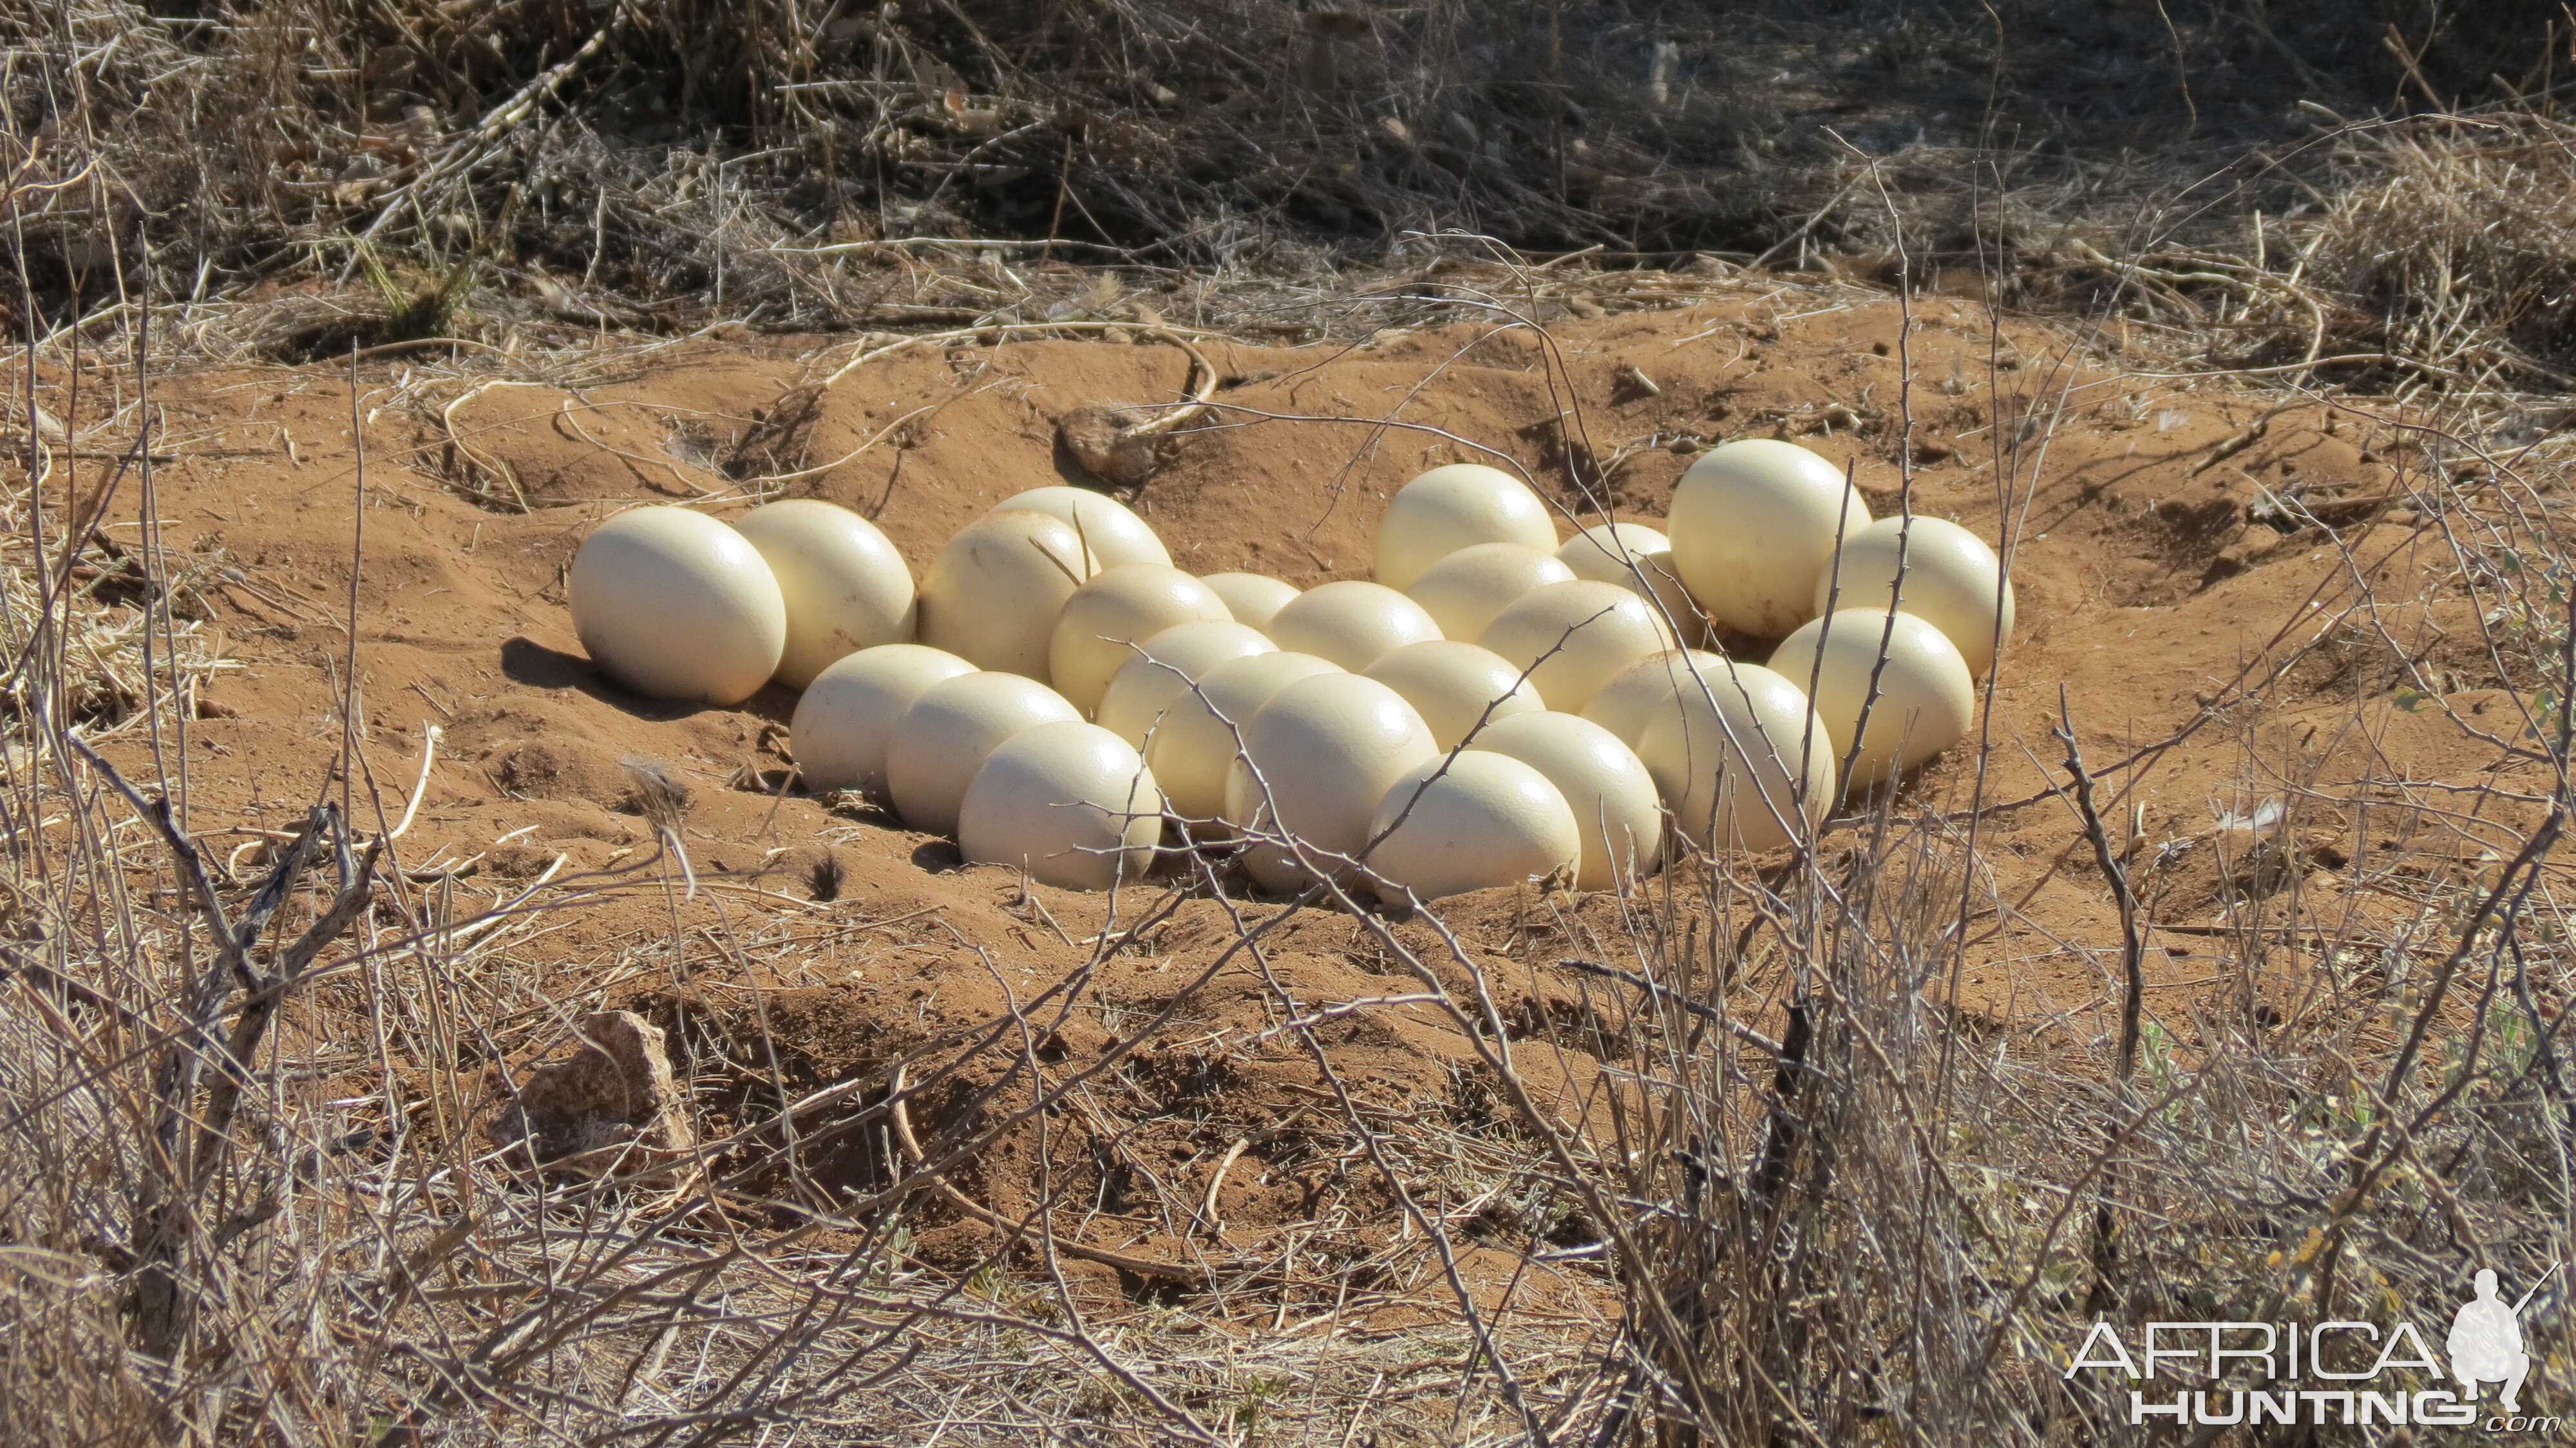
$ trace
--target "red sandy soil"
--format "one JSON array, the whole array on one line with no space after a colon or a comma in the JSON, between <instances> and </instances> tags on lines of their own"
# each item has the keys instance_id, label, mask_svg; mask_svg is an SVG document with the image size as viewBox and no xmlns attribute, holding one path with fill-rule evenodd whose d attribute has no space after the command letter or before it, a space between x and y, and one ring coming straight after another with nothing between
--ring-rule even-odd
<instances>
[{"instance_id":1,"label":"red sandy soil","mask_svg":"<svg viewBox=\"0 0 2576 1448\"><path fill-rule=\"evenodd\" d=\"M1894 823L1942 838L1978 832L1964 925L1956 872L1928 885L1925 987L2000 1032L2081 1041L2111 1030L2118 931L2111 897L2057 785L2061 699L2151 914L2148 1013L2184 1044L2289 1025L2340 986L2310 926L2425 944L2424 893L2475 874L2479 846L2511 849L2515 807L2437 783L2513 782L2495 744L2525 723L2491 671L2440 535L2369 505L2409 479L2397 436L2369 416L2166 375L1947 297L1918 302L1902 385L1899 302L1854 291L1679 279L1581 307L1538 334L1476 322L1377 337L1357 347L1201 344L1223 377L1218 424L1182 436L1134 502L1191 571L1264 570L1301 585L1364 576L1383 500L1418 470L1500 449L1577 512L1567 468L1619 459L1610 488L1622 516L1658 521L1694 441L1786 435L1856 469L1876 512L1895 506L1902 402L1911 405L1914 507L2016 542L2021 629L2000 663L1987 750L1957 749L1889 802ZM619 507L720 496L718 518L748 506L717 462L751 437L750 472L809 470L784 486L874 516L920 572L950 534L1010 492L1084 477L1056 444L1055 421L1077 407L1174 398L1189 370L1181 349L1146 336L915 348L859 368L798 413L794 395L854 354L831 338L606 347L563 386L415 384L398 358L362 370L367 465L355 659L367 784L399 812L430 724L446 735L402 858L414 870L477 860L450 886L420 885L413 907L471 915L565 857L558 880L644 859L653 843L619 763L631 751L662 761L695 792L684 839L707 893L673 913L660 876L501 934L485 984L512 1062L554 1051L581 1010L631 1004L672 1025L718 1131L764 1099L735 1064L773 1057L794 1097L1034 1001L1087 960L1113 902L1022 884L876 812L780 793L792 696L774 687L736 710L642 702L595 675L573 637L562 578L585 533ZM1383 1189L1351 1172L1341 1107L1287 1015L1421 988L1357 921L1315 912L1218 971L1136 1055L1052 1121L1069 1147L1052 1185L1089 1209L1086 1237L1137 1256L1340 1264L1391 1303L1432 1267L1389 1246ZM156 500L166 546L236 568L203 588L234 670L209 683L185 739L191 822L218 853L296 820L332 784L357 494L346 377L332 368L197 370L155 380L169 449ZM1602 1089L1577 1023L1619 989L1559 967L1569 954L1636 966L1619 902L1502 891L1447 902L1446 921L1489 980L1524 1072L1573 1121ZM1440 1127L1461 1182L1516 1152L1467 1038L1432 1008L1393 1005L1338 1015L1318 1036L1375 1121ZM1189 898L1092 979L1082 1008L993 1048L1070 1071L1205 972L1236 933L1221 902ZM884 1174L883 1134L824 1153L778 1192L824 1206ZM1038 1147L1015 1136L959 1178L1004 1213L1025 1204ZM1557 1271L1497 1247L1468 1265L1470 1281L1544 1311ZM2285 537L2247 517L2262 488L2341 503L2337 528ZM2270 838L2217 826L2269 798L2290 809ZM2401 654L2436 684L2431 702L2395 707ZM809 901L812 865L827 851L846 871L836 901ZM1467 982L1418 920L1397 927L1455 985ZM1219 1159L1241 1140L1210 1221L1192 1218ZM139 495L129 478L107 534L131 542ZM1777 972L1750 971L1744 1010L1758 1020ZM129 731L110 757L148 774L147 741ZM2255 925L2296 901L2309 925L2292 935ZM1123 929L1154 901L1144 889L1114 903ZM957 1078L958 1109L1000 1060ZM957 1122L936 1106L918 1114L925 1138ZM1828 839L1837 852L1863 842L1866 819Z\"/></svg>"}]
</instances>

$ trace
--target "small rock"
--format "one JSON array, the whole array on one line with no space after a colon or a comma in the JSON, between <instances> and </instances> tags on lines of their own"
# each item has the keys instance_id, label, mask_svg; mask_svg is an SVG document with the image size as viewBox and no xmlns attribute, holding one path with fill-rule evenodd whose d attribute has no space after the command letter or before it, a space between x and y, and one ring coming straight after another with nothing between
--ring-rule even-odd
<instances>
[{"instance_id":1,"label":"small rock","mask_svg":"<svg viewBox=\"0 0 2576 1448\"><path fill-rule=\"evenodd\" d=\"M597 1175L671 1164L695 1145L683 1094L673 1078L663 1032L630 1011L607 1011L585 1015L576 1025L579 1043L573 1056L534 1067L522 1083L516 1099L492 1125L490 1134L498 1144L517 1147L527 1164Z\"/></svg>"},{"instance_id":2,"label":"small rock","mask_svg":"<svg viewBox=\"0 0 2576 1448\"><path fill-rule=\"evenodd\" d=\"M1139 486L1149 479L1160 461L1156 450L1157 434L1136 435L1120 412L1109 408L1082 408L1066 415L1058 424L1058 437L1072 457L1085 471L1119 486Z\"/></svg>"}]
</instances>

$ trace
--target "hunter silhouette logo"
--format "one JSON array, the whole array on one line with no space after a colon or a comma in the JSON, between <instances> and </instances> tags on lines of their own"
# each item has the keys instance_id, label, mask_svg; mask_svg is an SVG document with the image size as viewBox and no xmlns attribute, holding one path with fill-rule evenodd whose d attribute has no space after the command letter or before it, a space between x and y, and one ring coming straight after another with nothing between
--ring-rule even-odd
<instances>
[{"instance_id":1,"label":"hunter silhouette logo","mask_svg":"<svg viewBox=\"0 0 2576 1448\"><path fill-rule=\"evenodd\" d=\"M2509 1308L2499 1299L2496 1272L2481 1269L2474 1277L2476 1296L2457 1310L2445 1344L2451 1360L2453 1376L2463 1385L2465 1400L2476 1401L2480 1382L2502 1383L2501 1405L2507 1414L2519 1413L2518 1395L2530 1368L2517 1320L2520 1312L2540 1286L2538 1282Z\"/></svg>"},{"instance_id":2,"label":"hunter silhouette logo","mask_svg":"<svg viewBox=\"0 0 2576 1448\"><path fill-rule=\"evenodd\" d=\"M2438 1357L2427 1336L2403 1316L2381 1321L2161 1321L2145 1323L2133 1343L2112 1323L2096 1321L2062 1374L2110 1370L2139 1385L2128 1390L2128 1421L2134 1425L2163 1419L2177 1425L2220 1426L2276 1424L2477 1426L2489 1433L2556 1433L2564 1419L2525 1415L2521 1395L2532 1366L2519 1315L2560 1268L2555 1264L2510 1305L2500 1297L2498 1273L2483 1269L2473 1275L2474 1294L2454 1311ZM2501 1412L2481 1413L2480 1386L2496 1385Z\"/></svg>"}]
</instances>

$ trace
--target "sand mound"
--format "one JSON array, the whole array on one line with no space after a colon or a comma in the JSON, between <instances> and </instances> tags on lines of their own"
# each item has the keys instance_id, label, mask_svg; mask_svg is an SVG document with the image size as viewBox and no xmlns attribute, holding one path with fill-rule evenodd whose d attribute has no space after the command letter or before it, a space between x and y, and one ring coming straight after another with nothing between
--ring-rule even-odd
<instances>
[{"instance_id":1,"label":"sand mound","mask_svg":"<svg viewBox=\"0 0 2576 1448\"><path fill-rule=\"evenodd\" d=\"M1088 407L1174 400L1190 379L1181 348L1137 341L1016 340L903 351L816 390L852 347L664 346L581 391L373 374L363 379L368 464L354 697L373 781L398 810L431 725L445 734L403 858L443 880L458 919L556 869L558 882L647 860L656 842L619 761L656 758L693 792L679 841L704 889L677 906L655 880L615 887L510 946L548 1011L634 1010L661 1028L719 1143L735 1120L775 1133L778 1104L914 1061L967 1062L909 1112L909 1144L882 1118L816 1138L761 1190L822 1208L1020 1109L984 1088L1025 1051L1058 1074L1095 1066L1127 1129L1083 1126L1090 1148L1045 1147L1051 1190L1108 1218L1090 1236L1138 1259L1251 1261L1299 1223L1340 1222L1299 1250L1363 1261L1384 1202L1339 1163L1342 1104L1279 1013L1282 995L1320 1011L1420 990L1354 921L1310 914L1247 953L1219 901L1168 901L1068 1012L1056 1004L1104 930L1137 930L1151 890L1112 900L1035 888L865 808L783 792L790 694L773 687L733 711L641 702L594 673L571 633L562 579L576 544L609 511L638 502L697 501L722 518L765 492L833 499L878 520L919 572L950 534L1007 494L1059 480L1097 487L1059 442L1058 422ZM1984 779L1981 861L1956 1004L2000 1022L2074 1021L2100 1002L2113 907L2049 792L2061 698L2097 772L2147 751L2129 806L2155 922L2150 1008L2186 1035L2231 907L2287 888L2348 897L2357 918L2394 907L2370 888L2386 871L2467 872L2455 829L2418 843L2419 816L2338 806L2372 778L2456 779L2490 761L2457 730L2387 701L2408 655L2474 709L2497 682L2452 602L2425 584L2440 559L2404 511L2399 442L2359 415L2145 374L1948 298L1919 305L1904 385L1896 301L1850 291L1702 284L1669 304L1557 327L1561 375L1530 332L1461 325L1299 350L1204 339L1220 408L1161 447L1162 465L1131 498L1190 571L1263 570L1301 584L1368 576L1370 532L1391 490L1427 466L1507 453L1571 510L1589 482L1639 521L1657 521L1693 452L1731 436L1786 436L1854 468L1875 512L1897 506L1900 448L1910 448L1915 508L2016 539L2021 633L1999 665L1987 751L1954 750L1895 798L1899 817L1961 809ZM221 551L237 571L210 589L238 671L213 684L187 738L198 827L273 828L324 787L336 740L357 487L345 381L324 369L203 372L165 383L157 399L193 440L158 485L172 547ZM1603 1088L1581 1032L1592 982L1556 962L1617 955L1618 906L1500 891L1449 902L1447 924L1487 975L1522 1062L1570 1120L1598 1107ZM1376 1118L1475 1142L1503 1133L1468 1039L1434 1009L1400 1004L1330 1015L1316 1035ZM1041 1133L1024 1122L954 1177L1004 1218L1030 1199ZM2228 825L2266 773L2299 781L2286 820ZM2267 961L2290 999L2308 963L2294 947ZM2507 838L2513 806L2489 804L2466 828ZM1174 1221L1156 1204L1206 1193L1202 1221ZM1143 1047L1106 1060L1112 1042L1151 1022Z\"/></svg>"}]
</instances>

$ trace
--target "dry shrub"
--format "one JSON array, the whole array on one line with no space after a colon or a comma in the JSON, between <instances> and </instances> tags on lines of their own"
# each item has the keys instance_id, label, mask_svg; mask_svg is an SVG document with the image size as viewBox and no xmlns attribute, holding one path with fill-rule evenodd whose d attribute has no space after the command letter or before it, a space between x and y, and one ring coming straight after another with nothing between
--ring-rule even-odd
<instances>
[{"instance_id":1,"label":"dry shrub","mask_svg":"<svg viewBox=\"0 0 2576 1448\"><path fill-rule=\"evenodd\" d=\"M2435 116L2361 130L2338 150L2335 178L2324 187L2315 215L2292 224L2284 250L2307 260L2306 281L2332 298L2330 349L2339 352L2375 350L2449 371L2452 386L2564 387L2576 378L2576 125L2531 112L2489 112L2465 116Z\"/></svg>"},{"instance_id":2,"label":"dry shrub","mask_svg":"<svg viewBox=\"0 0 2576 1448\"><path fill-rule=\"evenodd\" d=\"M2543 110L2511 108L2336 125L2265 165L2276 178L2308 169L2293 193L2264 198L2240 177L2228 194L2243 210L2165 206L2131 229L2107 231L2073 216L2032 214L2022 191L1997 198L1997 234L2025 244L2011 255L1993 258L2008 296L2041 310L2075 314L2157 351L2271 383L2326 384L2360 395L2439 395L2475 409L2520 411L2523 431L2564 427L2566 412L2533 395L2563 391L2576 375L2576 127ZM2134 336L2115 316L2149 325Z\"/></svg>"},{"instance_id":3,"label":"dry shrub","mask_svg":"<svg viewBox=\"0 0 2576 1448\"><path fill-rule=\"evenodd\" d=\"M2520 960L2493 939L2443 964L2452 993L2369 974L2387 942L2345 937L2335 1002L2314 1004L2288 1027L2248 1009L2198 1008L2181 1033L2146 1023L2133 1077L2119 1069L2116 945L2098 952L2113 1006L2033 1030L1954 1014L1936 1002L1954 966L1946 935L1961 913L1960 839L1931 815L1888 820L1888 843L1780 890L1779 935L1748 956L1717 949L1694 961L1608 937L1594 948L1629 953L1630 980L1605 989L1599 1029L1626 1049L1609 1059L1647 1084L1594 1169L1601 1199L1629 1208L1611 1223L1630 1310L1604 1368L1605 1416L1588 1441L1615 1443L1861 1442L2039 1445L2132 1442L2127 1378L2062 1370L2095 1322L2110 1322L2133 1344L2146 1320L2307 1321L2406 1314L2433 1331L2462 1296L2468 1264L2494 1265L2518 1285L2539 1281L2565 1247L2566 1174L2554 1136L2570 1119L2552 1017L2515 996L2564 988L2563 966ZM1708 903L1746 905L1780 884L1721 867L1707 879ZM2415 1068L2391 1062L2406 1027L2430 1016L2438 1043ZM2478 901L2453 898L2429 940L2439 961ZM2564 1341L2562 1314L2526 1316L2534 1340ZM2523 928L2554 933L2557 908L2532 903ZM2209 1384L2214 1412L2243 1377Z\"/></svg>"},{"instance_id":4,"label":"dry shrub","mask_svg":"<svg viewBox=\"0 0 2576 1448\"><path fill-rule=\"evenodd\" d=\"M921 318L905 261L919 237L988 237L1060 261L1297 277L1419 250L1419 234L1466 228L1538 251L1601 247L1607 255L1884 253L1895 239L1862 158L1886 161L1896 209L1935 248L2019 254L2062 223L2118 253L2141 213L2173 205L2207 222L2210 166L2304 133L2303 96L2366 112L2408 81L2379 34L2394 17L2420 66L2475 68L2471 50L2553 24L2503 0L2480 13L2386 14L2379 0L2300 7L2066 7L2025 0L1975 7L1776 3L1720 10L1659 0L1445 0L1414 7L1316 6L1288 0L1109 0L1071 7L998 0L862 7L807 0L448 0L222 0L181 13L128 0L0 0L0 102L10 147L97 160L115 180L104 195L64 195L26 217L34 279L48 306L110 298L148 241L154 266L126 289L202 300L324 279L348 286L380 257L402 298L281 321L247 342L299 355L402 336L400 319L479 259L475 305L582 327L685 328L725 315L806 327ZM961 286L929 305L980 314L993 300Z\"/></svg>"},{"instance_id":5,"label":"dry shrub","mask_svg":"<svg viewBox=\"0 0 2576 1448\"><path fill-rule=\"evenodd\" d=\"M58 489L69 476L68 465L56 467L63 440L51 446L22 432L14 441L21 454L0 499L0 638L0 748L25 744L26 720L43 715L102 734L140 715L165 690L192 712L198 684L225 666L205 635L205 605L194 589L224 564L219 555L187 558L168 580L179 596L175 613L154 613L143 605L154 588L132 551L92 536L67 547L64 517L40 518L24 462L35 457L37 478L52 478ZM0 774L13 766L0 758Z\"/></svg>"}]
</instances>

